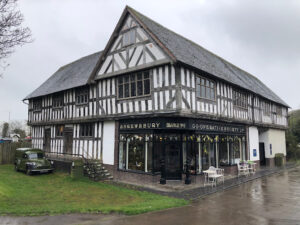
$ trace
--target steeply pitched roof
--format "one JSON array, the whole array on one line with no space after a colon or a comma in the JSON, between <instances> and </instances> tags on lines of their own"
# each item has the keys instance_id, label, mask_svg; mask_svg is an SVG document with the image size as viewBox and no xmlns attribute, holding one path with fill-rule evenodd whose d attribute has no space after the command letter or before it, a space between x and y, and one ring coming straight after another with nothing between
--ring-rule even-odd
<instances>
[{"instance_id":1,"label":"steeply pitched roof","mask_svg":"<svg viewBox=\"0 0 300 225\"><path fill-rule=\"evenodd\" d=\"M167 48L176 59L178 61L211 74L218 78L222 79L258 94L270 100L281 104L285 106L290 107L286 103L256 77L246 72L207 50L197 44L166 28L131 8L127 6L126 7L133 16L149 31Z\"/></svg>"},{"instance_id":2,"label":"steeply pitched roof","mask_svg":"<svg viewBox=\"0 0 300 225\"><path fill-rule=\"evenodd\" d=\"M92 54L79 59L67 65L63 66L39 87L24 99L28 99L46 95L76 87L82 86L86 84L100 56L103 52L98 52L93 54Z\"/></svg>"}]
</instances>

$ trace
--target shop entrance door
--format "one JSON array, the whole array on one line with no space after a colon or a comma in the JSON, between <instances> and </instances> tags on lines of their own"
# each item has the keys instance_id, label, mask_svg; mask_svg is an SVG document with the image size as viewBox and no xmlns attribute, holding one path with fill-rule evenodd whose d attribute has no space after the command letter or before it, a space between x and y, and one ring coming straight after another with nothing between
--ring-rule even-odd
<instances>
[{"instance_id":1,"label":"shop entrance door","mask_svg":"<svg viewBox=\"0 0 300 225\"><path fill-rule=\"evenodd\" d=\"M175 142L166 142L165 145L165 161L166 175L166 179L169 180L181 180L182 176L181 157L181 149L179 144Z\"/></svg>"}]
</instances>

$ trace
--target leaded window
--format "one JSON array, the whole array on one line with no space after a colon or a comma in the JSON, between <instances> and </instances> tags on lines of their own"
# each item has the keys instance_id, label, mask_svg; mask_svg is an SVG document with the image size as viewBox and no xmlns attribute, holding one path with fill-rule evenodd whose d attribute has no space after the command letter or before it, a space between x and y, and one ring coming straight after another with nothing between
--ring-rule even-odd
<instances>
[{"instance_id":1,"label":"leaded window","mask_svg":"<svg viewBox=\"0 0 300 225\"><path fill-rule=\"evenodd\" d=\"M42 109L42 100L40 99L36 99L38 100L33 100L33 110L36 111L41 111Z\"/></svg>"},{"instance_id":2,"label":"leaded window","mask_svg":"<svg viewBox=\"0 0 300 225\"><path fill-rule=\"evenodd\" d=\"M202 98L208 99L211 100L215 100L215 82L212 81L206 78L205 78L198 76L196 78L196 96Z\"/></svg>"},{"instance_id":3,"label":"leaded window","mask_svg":"<svg viewBox=\"0 0 300 225\"><path fill-rule=\"evenodd\" d=\"M270 103L263 101L262 102L262 108L264 115L269 116L270 116Z\"/></svg>"},{"instance_id":4,"label":"leaded window","mask_svg":"<svg viewBox=\"0 0 300 225\"><path fill-rule=\"evenodd\" d=\"M93 135L93 127L94 129L93 123L83 123L85 124L80 124L80 137L92 137Z\"/></svg>"},{"instance_id":5,"label":"leaded window","mask_svg":"<svg viewBox=\"0 0 300 225\"><path fill-rule=\"evenodd\" d=\"M88 103L89 93L89 89L86 87L82 88L76 89L76 104L84 104Z\"/></svg>"},{"instance_id":6,"label":"leaded window","mask_svg":"<svg viewBox=\"0 0 300 225\"><path fill-rule=\"evenodd\" d=\"M247 94L237 90L233 90L233 105L239 107L247 109Z\"/></svg>"},{"instance_id":7,"label":"leaded window","mask_svg":"<svg viewBox=\"0 0 300 225\"><path fill-rule=\"evenodd\" d=\"M53 98L53 108L60 108L62 107L64 102L63 95L61 94L59 95L54 95Z\"/></svg>"},{"instance_id":8,"label":"leaded window","mask_svg":"<svg viewBox=\"0 0 300 225\"><path fill-rule=\"evenodd\" d=\"M127 75L118 77L118 97L119 99L135 97L146 96L150 94L150 76L149 71L143 71L145 72L140 72Z\"/></svg>"}]
</instances>

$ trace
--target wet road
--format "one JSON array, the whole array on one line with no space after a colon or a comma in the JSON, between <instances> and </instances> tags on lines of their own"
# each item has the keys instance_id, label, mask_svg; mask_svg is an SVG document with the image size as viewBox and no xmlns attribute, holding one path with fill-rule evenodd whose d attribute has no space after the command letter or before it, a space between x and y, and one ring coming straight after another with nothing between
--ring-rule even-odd
<instances>
[{"instance_id":1,"label":"wet road","mask_svg":"<svg viewBox=\"0 0 300 225\"><path fill-rule=\"evenodd\" d=\"M0 217L1 224L77 224L94 225L98 224L105 225L135 225L161 224L166 225L180 225L187 224L191 225L198 224L231 224L280 225L289 225L300 224L300 167L280 174L276 174L269 177L256 180L226 191L217 193L196 201L190 206L133 216L105 215L76 215L24 218L16 218Z\"/></svg>"}]
</instances>

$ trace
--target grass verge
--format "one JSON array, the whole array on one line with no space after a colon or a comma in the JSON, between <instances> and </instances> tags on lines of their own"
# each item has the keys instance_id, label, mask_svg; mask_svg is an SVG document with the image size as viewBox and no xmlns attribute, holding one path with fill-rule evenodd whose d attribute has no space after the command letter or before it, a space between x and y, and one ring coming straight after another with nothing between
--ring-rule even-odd
<instances>
[{"instance_id":1,"label":"grass verge","mask_svg":"<svg viewBox=\"0 0 300 225\"><path fill-rule=\"evenodd\" d=\"M0 165L0 215L35 215L75 213L109 213L113 212L131 215L169 208L182 206L189 204L186 200L167 197L147 192L144 192L104 183L91 181L86 178L73 180L68 174L63 173L59 173L28 176L21 172L15 172L12 165Z\"/></svg>"}]
</instances>

